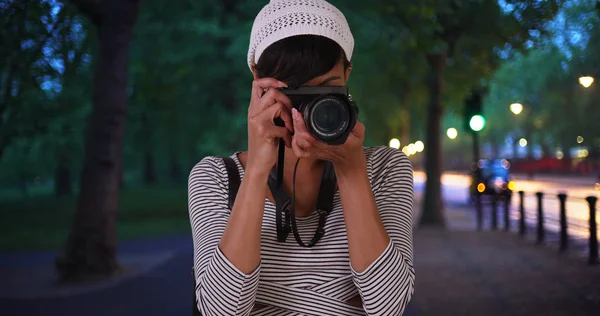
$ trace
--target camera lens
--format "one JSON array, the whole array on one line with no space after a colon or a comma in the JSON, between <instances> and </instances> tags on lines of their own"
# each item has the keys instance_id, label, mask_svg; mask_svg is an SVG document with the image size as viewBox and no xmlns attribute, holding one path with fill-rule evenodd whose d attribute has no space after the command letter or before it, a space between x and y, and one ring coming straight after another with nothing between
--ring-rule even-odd
<instances>
[{"instance_id":1,"label":"camera lens","mask_svg":"<svg viewBox=\"0 0 600 316\"><path fill-rule=\"evenodd\" d=\"M348 127L350 120L350 114L347 105L339 99L334 97L329 96L318 100L314 103L310 111L310 116L309 121L312 126L312 129L318 134L319 138L326 139L334 139L340 136Z\"/></svg>"}]
</instances>

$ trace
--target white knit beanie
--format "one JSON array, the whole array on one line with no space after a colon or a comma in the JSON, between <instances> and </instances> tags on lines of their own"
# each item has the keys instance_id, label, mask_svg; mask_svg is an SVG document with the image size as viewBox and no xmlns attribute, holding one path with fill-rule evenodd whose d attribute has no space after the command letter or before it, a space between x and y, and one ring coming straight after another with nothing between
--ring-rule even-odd
<instances>
[{"instance_id":1,"label":"white knit beanie","mask_svg":"<svg viewBox=\"0 0 600 316\"><path fill-rule=\"evenodd\" d=\"M250 68L258 62L261 55L268 46L284 38L299 35L318 35L326 37L338 43L345 53L347 59L351 61L354 45L354 39L344 15L334 6L323 0L271 0L259 13L255 19L252 29L248 54L248 64Z\"/></svg>"}]
</instances>

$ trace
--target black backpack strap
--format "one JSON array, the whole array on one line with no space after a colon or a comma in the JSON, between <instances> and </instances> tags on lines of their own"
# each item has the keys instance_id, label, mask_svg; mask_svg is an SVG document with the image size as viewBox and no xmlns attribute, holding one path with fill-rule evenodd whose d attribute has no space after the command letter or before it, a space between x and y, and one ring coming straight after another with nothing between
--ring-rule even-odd
<instances>
[{"instance_id":1,"label":"black backpack strap","mask_svg":"<svg viewBox=\"0 0 600 316\"><path fill-rule=\"evenodd\" d=\"M268 185L276 203L276 217L277 239L280 242L285 242L290 232L292 232L297 243L303 247L313 247L325 234L324 228L326 223L326 218L333 208L333 201L337 186L335 172L332 162L326 161L324 167L317 203L317 211L319 215L319 220L317 229L314 236L307 245L301 239L297 229L294 204L283 188L282 182L278 181L279 176L278 170L274 169L271 172L268 181Z\"/></svg>"},{"instance_id":2,"label":"black backpack strap","mask_svg":"<svg viewBox=\"0 0 600 316\"><path fill-rule=\"evenodd\" d=\"M234 160L230 157L222 157L225 164L228 176L229 196L229 200L228 204L231 211L235 201L241 182L239 172L237 165Z\"/></svg>"},{"instance_id":3,"label":"black backpack strap","mask_svg":"<svg viewBox=\"0 0 600 316\"><path fill-rule=\"evenodd\" d=\"M237 165L234 160L230 157L222 157L225 164L226 170L228 177L228 190L229 194L228 201L228 206L231 211L232 209L241 183L239 171ZM192 276L194 281L193 298L193 309L192 316L202 316L201 312L197 309L196 284L195 275L193 266L192 269Z\"/></svg>"},{"instance_id":4,"label":"black backpack strap","mask_svg":"<svg viewBox=\"0 0 600 316\"><path fill-rule=\"evenodd\" d=\"M276 210L276 222L277 240L280 242L285 242L291 230L290 221L290 212L289 208L291 200L288 195L285 191L282 184L278 182L278 170L273 169L270 174L268 180L268 185L271 192L275 200Z\"/></svg>"},{"instance_id":5,"label":"black backpack strap","mask_svg":"<svg viewBox=\"0 0 600 316\"><path fill-rule=\"evenodd\" d=\"M333 202L334 198L337 188L337 181L335 172L333 164L327 161L324 167L320 189L317 202L317 209L324 211L328 215L332 211L333 207Z\"/></svg>"}]
</instances>

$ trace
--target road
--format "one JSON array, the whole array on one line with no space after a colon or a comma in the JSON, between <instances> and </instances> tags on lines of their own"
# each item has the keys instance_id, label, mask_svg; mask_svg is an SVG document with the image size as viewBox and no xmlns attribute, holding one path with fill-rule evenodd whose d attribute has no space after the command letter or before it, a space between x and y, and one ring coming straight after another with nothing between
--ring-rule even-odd
<instances>
[{"instance_id":1,"label":"road","mask_svg":"<svg viewBox=\"0 0 600 316\"><path fill-rule=\"evenodd\" d=\"M516 191L523 190L525 194L524 206L526 213L525 218L529 226L536 226L537 200L535 192L544 192L543 206L546 230L559 232L559 214L560 204L556 195L561 192L565 192L568 196L566 206L567 213L568 231L569 235L574 238L587 238L589 234L588 228L589 214L589 207L584 198L591 195L600 196L600 191L594 190L593 184L589 184L589 179L570 179L546 177L538 179L529 180L523 177L515 177ZM468 188L470 184L470 179L466 174L445 173L442 178L442 189L444 198L447 203L464 204L468 202ZM415 172L415 190L417 197L421 197L424 191L426 176L423 172ZM517 194L512 198L511 209L511 219L515 220L519 219L518 207L519 199ZM498 212L499 216L498 222L502 224L502 207L499 206ZM600 208L597 213L596 220L600 224ZM489 205L483 207L489 210Z\"/></svg>"}]
</instances>

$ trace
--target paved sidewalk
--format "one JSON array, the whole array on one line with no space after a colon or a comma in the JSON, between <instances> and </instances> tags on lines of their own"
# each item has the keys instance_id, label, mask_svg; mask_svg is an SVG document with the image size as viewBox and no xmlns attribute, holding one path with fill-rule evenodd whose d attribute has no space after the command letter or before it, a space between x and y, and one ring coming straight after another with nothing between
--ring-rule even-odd
<instances>
[{"instance_id":1,"label":"paved sidewalk","mask_svg":"<svg viewBox=\"0 0 600 316\"><path fill-rule=\"evenodd\" d=\"M521 240L515 233L493 232L477 232L469 209L450 207L446 213L449 230L416 229L415 234L415 262L417 275L415 295L405 316L452 315L600 315L600 266L589 267L581 257L558 255L554 248L536 246L528 240ZM119 252L123 262L128 262L132 272L107 284L59 291L53 290L52 280L47 275L56 252L40 252L9 257L0 255L0 270L5 272L0 277L0 315L14 316L57 315L63 316L178 315L190 315L192 295L192 281L190 275L190 265L192 261L192 245L189 237L183 236L124 243L120 245ZM30 276L29 281L18 284L15 280L24 274ZM11 291L6 291L11 282L16 287ZM47 274L41 283L37 274L43 276Z\"/></svg>"},{"instance_id":2,"label":"paved sidewalk","mask_svg":"<svg viewBox=\"0 0 600 316\"><path fill-rule=\"evenodd\" d=\"M447 216L451 230L419 229L415 231L415 243L416 291L412 302L418 316L440 315L600 315L600 266L588 266L585 259L575 255L559 255L555 248L536 245L527 240L523 240L513 233L484 231L480 232L474 231L475 225L471 209L464 208L448 208Z\"/></svg>"},{"instance_id":3,"label":"paved sidewalk","mask_svg":"<svg viewBox=\"0 0 600 316\"><path fill-rule=\"evenodd\" d=\"M56 252L49 251L8 257L0 256L0 271L6 273L10 270L22 274L12 278L21 278L22 282L13 281L14 290L12 294L4 290L0 291L0 315L13 316L35 316L39 315L64 316L132 316L137 315L152 316L175 315L191 315L193 282L191 277L192 249L191 239L187 236L181 236L122 243L119 248L121 264L130 269L129 273L105 283L90 286L72 287L64 289L58 289L54 286L51 271ZM17 270L17 266L25 266L26 269ZM6 280L2 280L1 285L4 289ZM23 275L30 272L32 276Z\"/></svg>"}]
</instances>

